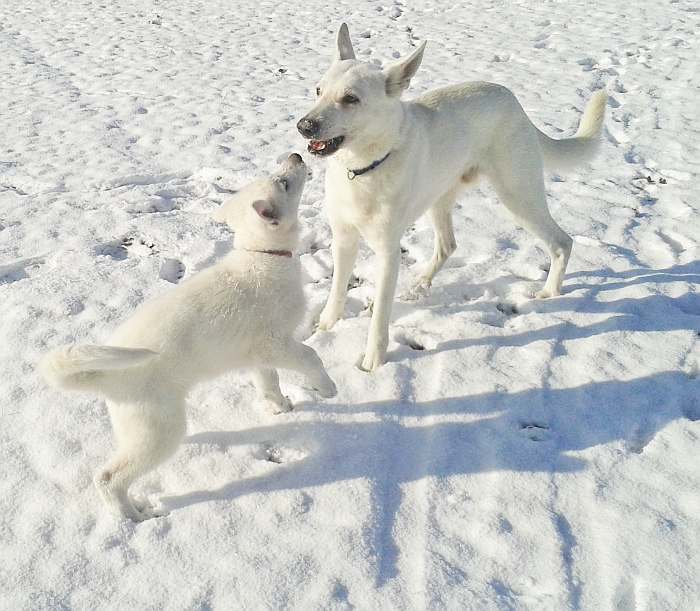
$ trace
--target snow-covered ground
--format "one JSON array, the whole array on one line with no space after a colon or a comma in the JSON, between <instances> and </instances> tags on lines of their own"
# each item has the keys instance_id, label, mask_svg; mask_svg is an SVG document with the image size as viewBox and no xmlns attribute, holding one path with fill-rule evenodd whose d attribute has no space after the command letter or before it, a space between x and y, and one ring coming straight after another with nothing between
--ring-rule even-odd
<instances>
[{"instance_id":1,"label":"snow-covered ground","mask_svg":"<svg viewBox=\"0 0 700 611\"><path fill-rule=\"evenodd\" d=\"M687 610L700 608L700 415L698 371L700 308L698 264L700 17L697 0L617 2L378 0L97 2L4 0L0 7L0 607L7 609L612 609ZM331 332L310 334L331 282L330 232L323 214L323 162L312 160L314 175L304 196L302 254L311 311L302 334L320 352L340 389L337 399L322 403L286 378L285 390L299 405L294 413L274 416L252 409L253 389L242 373L201 387L191 397L189 436L175 457L134 488L171 511L169 517L137 524L117 522L102 512L90 476L110 451L110 429L104 405L93 397L53 392L36 376L36 361L48 348L74 341L99 341L139 304L222 257L233 245L233 235L208 217L230 191L273 166L280 155L304 148L294 123L312 105L314 84L328 64L337 25L347 20L360 58L385 62L429 38L424 62L408 94L461 80L491 80L511 87L535 122L551 134L571 134L593 89L605 87L610 95L604 147L594 164L547 182L552 214L576 240L563 297L541 302L527 297L543 280L546 258L530 235L517 228L485 182L462 198L454 218L459 247L425 301L395 304L389 363L372 375L353 366L364 346L372 287L372 253L363 249L345 319ZM407 286L431 251L431 232L422 220L406 235L401 287Z\"/></svg>"}]
</instances>

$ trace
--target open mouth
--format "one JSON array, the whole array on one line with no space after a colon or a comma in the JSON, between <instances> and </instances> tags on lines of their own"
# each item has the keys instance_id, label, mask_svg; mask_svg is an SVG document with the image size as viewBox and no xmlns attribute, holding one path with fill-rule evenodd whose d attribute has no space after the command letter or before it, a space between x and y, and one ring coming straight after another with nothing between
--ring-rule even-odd
<instances>
[{"instance_id":1,"label":"open mouth","mask_svg":"<svg viewBox=\"0 0 700 611\"><path fill-rule=\"evenodd\" d=\"M307 148L310 153L320 156L327 156L336 152L340 147L344 140L344 136L340 136L327 140L310 140Z\"/></svg>"}]
</instances>

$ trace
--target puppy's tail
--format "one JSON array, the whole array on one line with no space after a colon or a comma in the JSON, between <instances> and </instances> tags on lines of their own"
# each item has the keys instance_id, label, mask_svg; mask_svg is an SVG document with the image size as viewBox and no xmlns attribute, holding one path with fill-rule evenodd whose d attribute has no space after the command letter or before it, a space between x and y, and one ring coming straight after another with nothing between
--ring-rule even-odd
<instances>
[{"instance_id":1,"label":"puppy's tail","mask_svg":"<svg viewBox=\"0 0 700 611\"><path fill-rule=\"evenodd\" d=\"M603 90L599 90L593 96L586 106L578 129L574 137L562 139L553 139L538 130L539 139L544 161L545 167L552 170L568 170L592 158L596 153L600 143L600 136L602 129L607 99L607 93Z\"/></svg>"},{"instance_id":2,"label":"puppy's tail","mask_svg":"<svg viewBox=\"0 0 700 611\"><path fill-rule=\"evenodd\" d=\"M39 369L48 383L55 387L67 390L90 391L102 391L108 380L110 372L125 370L142 365L159 354L150 350L96 345L73 345L60 348L51 352L43 358L39 365Z\"/></svg>"}]
</instances>

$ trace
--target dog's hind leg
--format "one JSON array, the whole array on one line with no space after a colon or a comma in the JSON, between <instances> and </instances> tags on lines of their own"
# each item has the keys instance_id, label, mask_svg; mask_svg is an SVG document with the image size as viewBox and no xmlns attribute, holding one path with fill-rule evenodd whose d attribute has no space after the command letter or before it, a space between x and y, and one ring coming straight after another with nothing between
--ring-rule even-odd
<instances>
[{"instance_id":1,"label":"dog's hind leg","mask_svg":"<svg viewBox=\"0 0 700 611\"><path fill-rule=\"evenodd\" d=\"M348 282L354 265L358 250L359 236L357 229L353 226L331 222L333 236L331 247L334 267L331 290L325 306L320 316L318 328L322 330L330 330L337 321L343 314L348 287Z\"/></svg>"},{"instance_id":2,"label":"dog's hind leg","mask_svg":"<svg viewBox=\"0 0 700 611\"><path fill-rule=\"evenodd\" d=\"M95 474L94 482L103 500L113 513L134 521L139 521L160 515L149 507L138 507L128 493L129 486L138 478L154 468L173 454L184 436L186 427L184 400L171 403L140 405L127 405L111 404L110 408L117 444L117 449L113 457Z\"/></svg>"},{"instance_id":3,"label":"dog's hind leg","mask_svg":"<svg viewBox=\"0 0 700 611\"><path fill-rule=\"evenodd\" d=\"M252 374L260 404L271 411L276 414L291 411L292 407L291 403L288 398L282 395L279 385L279 377L276 369L261 368L253 370Z\"/></svg>"},{"instance_id":4,"label":"dog's hind leg","mask_svg":"<svg viewBox=\"0 0 700 611\"><path fill-rule=\"evenodd\" d=\"M428 217L432 225L434 233L434 245L432 258L412 288L401 297L407 300L415 300L427 295L431 286L433 278L456 249L452 218L452 212L459 189L453 188L435 202L427 212Z\"/></svg>"},{"instance_id":5,"label":"dog's hind leg","mask_svg":"<svg viewBox=\"0 0 700 611\"><path fill-rule=\"evenodd\" d=\"M524 228L543 241L551 260L549 273L544 288L534 295L538 298L546 298L560 295L561 289L573 242L569 235L565 233L553 219L548 210L542 172L542 162L538 155L530 153L519 153L519 151L532 151L536 146L529 148L513 143L507 156L508 161L495 164L488 174L493 186L502 202L510 211Z\"/></svg>"}]
</instances>

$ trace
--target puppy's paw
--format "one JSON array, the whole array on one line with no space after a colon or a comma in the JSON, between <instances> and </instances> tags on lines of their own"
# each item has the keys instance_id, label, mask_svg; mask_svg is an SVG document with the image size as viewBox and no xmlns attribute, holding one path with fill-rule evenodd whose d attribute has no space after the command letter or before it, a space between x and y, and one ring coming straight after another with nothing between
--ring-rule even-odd
<instances>
[{"instance_id":1,"label":"puppy's paw","mask_svg":"<svg viewBox=\"0 0 700 611\"><path fill-rule=\"evenodd\" d=\"M164 517L169 515L169 512L163 508L156 508L149 502L145 499L133 499L132 501L134 512L127 516L134 522L141 522L150 519Z\"/></svg>"},{"instance_id":2,"label":"puppy's paw","mask_svg":"<svg viewBox=\"0 0 700 611\"><path fill-rule=\"evenodd\" d=\"M322 398L327 399L335 397L337 394L337 388L335 383L330 377L326 376L326 378L319 383L315 389L321 396Z\"/></svg>"},{"instance_id":3,"label":"puppy's paw","mask_svg":"<svg viewBox=\"0 0 700 611\"><path fill-rule=\"evenodd\" d=\"M318 322L317 329L321 331L328 331L332 329L335 324L341 317L341 313L338 312L333 308L326 305L323 311L322 311Z\"/></svg>"},{"instance_id":4,"label":"puppy's paw","mask_svg":"<svg viewBox=\"0 0 700 611\"><path fill-rule=\"evenodd\" d=\"M316 329L320 331L330 331L338 320L338 318L327 318L329 319L320 318Z\"/></svg>"},{"instance_id":5,"label":"puppy's paw","mask_svg":"<svg viewBox=\"0 0 700 611\"><path fill-rule=\"evenodd\" d=\"M280 399L263 398L258 400L258 406L265 411L276 415L292 411L293 410L293 406L289 398L285 396Z\"/></svg>"}]
</instances>

